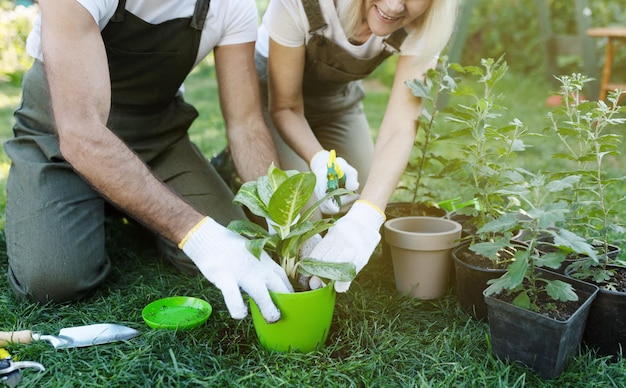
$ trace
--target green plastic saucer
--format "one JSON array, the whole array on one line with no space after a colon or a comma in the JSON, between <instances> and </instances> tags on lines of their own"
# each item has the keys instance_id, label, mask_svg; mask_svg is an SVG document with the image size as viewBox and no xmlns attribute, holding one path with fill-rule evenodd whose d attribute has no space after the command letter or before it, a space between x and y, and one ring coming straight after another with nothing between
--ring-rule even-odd
<instances>
[{"instance_id":1,"label":"green plastic saucer","mask_svg":"<svg viewBox=\"0 0 626 388\"><path fill-rule=\"evenodd\" d=\"M193 297L175 296L157 300L147 305L142 311L142 316L147 325L154 329L161 329L184 330L195 328L204 324L208 319L212 312L212 308L210 304L204 300Z\"/></svg>"}]
</instances>

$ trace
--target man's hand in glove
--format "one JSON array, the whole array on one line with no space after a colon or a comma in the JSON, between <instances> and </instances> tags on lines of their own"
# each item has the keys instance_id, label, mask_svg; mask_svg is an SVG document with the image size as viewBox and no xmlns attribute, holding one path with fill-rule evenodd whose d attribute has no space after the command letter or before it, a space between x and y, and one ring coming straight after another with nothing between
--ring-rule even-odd
<instances>
[{"instance_id":1,"label":"man's hand in glove","mask_svg":"<svg viewBox=\"0 0 626 388\"><path fill-rule=\"evenodd\" d=\"M327 164L329 160L330 152L325 150L315 154L310 163L311 171L316 175L316 184L314 194L317 200L321 199L327 194L328 186L328 171ZM341 157L337 157L336 162L345 175L346 180L345 185L346 190L355 191L359 188L358 177L358 172ZM324 201L319 208L322 213L327 214L337 214L340 210L339 204L331 197ZM340 197L342 206L349 204L355 201L358 195L344 195Z\"/></svg>"},{"instance_id":2,"label":"man's hand in glove","mask_svg":"<svg viewBox=\"0 0 626 388\"><path fill-rule=\"evenodd\" d=\"M318 260L328 262L352 262L356 267L357 273L366 265L380 240L380 228L385 220L384 213L372 203L362 200L357 200L345 216L340 218L329 230L325 237L315 247L311 253L311 257ZM351 282L335 282L335 291L344 292L348 290Z\"/></svg>"},{"instance_id":3,"label":"man's hand in glove","mask_svg":"<svg viewBox=\"0 0 626 388\"><path fill-rule=\"evenodd\" d=\"M188 233L186 237L178 246L189 256L205 277L221 291L226 305L232 318L237 319L242 319L247 316L248 310L241 295L240 288L244 291L255 301L266 321L272 323L280 320L280 312L271 300L268 290L285 293L294 291L283 269L264 252L259 259L249 252L245 245L246 239L224 227L208 217L206 217Z\"/></svg>"}]
</instances>

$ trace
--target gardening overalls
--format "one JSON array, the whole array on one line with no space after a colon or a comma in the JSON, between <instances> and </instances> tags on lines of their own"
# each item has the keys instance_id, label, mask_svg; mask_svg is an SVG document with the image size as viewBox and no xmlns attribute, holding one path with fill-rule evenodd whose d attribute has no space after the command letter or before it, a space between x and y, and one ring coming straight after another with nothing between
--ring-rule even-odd
<instances>
[{"instance_id":1,"label":"gardening overalls","mask_svg":"<svg viewBox=\"0 0 626 388\"><path fill-rule=\"evenodd\" d=\"M5 149L12 162L7 184L6 229L7 251L9 258L9 281L17 294L23 296L30 294L38 300L64 301L80 298L103 282L110 269L110 260L105 249L105 199L80 177L64 159L59 149L43 63L37 61L24 77L22 103L15 113L14 138L6 142ZM245 217L241 209L232 204L232 194L202 154L190 141L187 131L198 114L195 108L185 103L178 89L195 63L202 31L209 6L209 0L198 0L193 17L175 19L159 24L149 24L125 10L125 0L120 0L117 11L102 32L108 56L112 89L112 104L107 126L124 140L149 166L160 179L205 214L209 214L223 224ZM160 250L180 268L193 269L193 264L175 245L158 236Z\"/></svg>"},{"instance_id":2,"label":"gardening overalls","mask_svg":"<svg viewBox=\"0 0 626 388\"><path fill-rule=\"evenodd\" d=\"M364 94L360 81L371 73L387 58L395 52L399 52L400 47L407 35L405 29L400 29L389 36L385 41L387 49L370 59L355 58L351 53L323 35L326 24L318 0L302 0L309 23L312 37L306 47L306 58L302 91L303 95L305 116L316 137L325 149L335 149L338 156L345 158L358 172L361 186L367 178L374 150L370 130L362 104ZM274 125L268 125L271 129L283 168L305 171L309 169L308 162L302 159L283 141ZM257 52L256 59L266 122L272 124L268 102L267 69L267 59Z\"/></svg>"}]
</instances>

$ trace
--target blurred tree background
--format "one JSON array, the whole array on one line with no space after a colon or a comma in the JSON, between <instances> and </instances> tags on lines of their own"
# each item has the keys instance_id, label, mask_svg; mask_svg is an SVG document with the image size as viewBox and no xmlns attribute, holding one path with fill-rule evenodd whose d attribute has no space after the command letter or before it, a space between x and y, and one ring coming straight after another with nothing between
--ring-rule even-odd
<instances>
[{"instance_id":1,"label":"blurred tree background","mask_svg":"<svg viewBox=\"0 0 626 388\"><path fill-rule=\"evenodd\" d=\"M481 58L496 58L504 54L512 71L530 74L537 72L545 72L545 65L543 55L543 39L539 24L537 8L534 0L476 0L473 8L468 38L464 48L461 63L466 64L478 63ZM590 0L588 4L590 13L591 27L626 26L626 13L623 0ZM545 0L550 10L552 31L556 35L577 35L576 9L574 0ZM582 58L565 58L562 64L563 74L582 71ZM601 40L595 40L598 68L602 65L604 49L606 42ZM626 55L618 53L615 63L622 63ZM620 75L625 75L623 67Z\"/></svg>"}]
</instances>

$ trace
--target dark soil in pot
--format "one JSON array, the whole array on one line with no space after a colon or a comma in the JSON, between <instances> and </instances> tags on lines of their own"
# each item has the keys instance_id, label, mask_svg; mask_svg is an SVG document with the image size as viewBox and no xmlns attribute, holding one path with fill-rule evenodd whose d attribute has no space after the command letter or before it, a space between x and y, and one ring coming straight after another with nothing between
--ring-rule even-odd
<instances>
[{"instance_id":1,"label":"dark soil in pot","mask_svg":"<svg viewBox=\"0 0 626 388\"><path fill-rule=\"evenodd\" d=\"M443 217L447 214L445 210L425 203L419 203L415 204L408 202L394 202L388 204L385 210L387 220L407 216L420 216L439 217Z\"/></svg>"},{"instance_id":2,"label":"dark soil in pot","mask_svg":"<svg viewBox=\"0 0 626 388\"><path fill-rule=\"evenodd\" d=\"M470 242L465 242L452 251L452 256L454 263L455 272L456 292L460 307L466 312L479 320L487 320L487 307L484 301L483 291L487 286L488 281L502 276L506 271L506 265L497 265L489 259L470 250L469 249Z\"/></svg>"}]
</instances>

